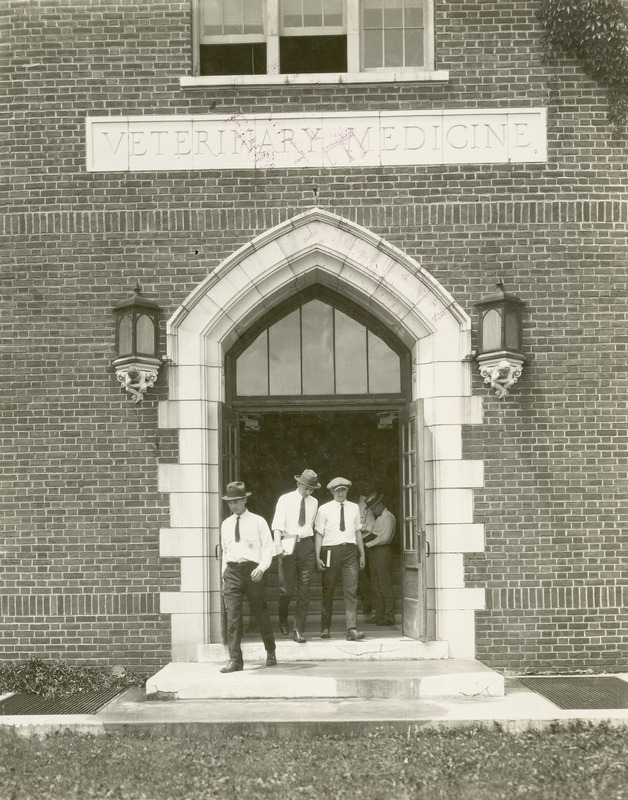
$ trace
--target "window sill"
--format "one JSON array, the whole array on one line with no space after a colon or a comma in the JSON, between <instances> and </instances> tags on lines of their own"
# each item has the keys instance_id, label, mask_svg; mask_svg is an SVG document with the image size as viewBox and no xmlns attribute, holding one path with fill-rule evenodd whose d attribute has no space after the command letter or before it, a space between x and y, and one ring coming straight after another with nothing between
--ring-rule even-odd
<instances>
[{"instance_id":1,"label":"window sill","mask_svg":"<svg viewBox=\"0 0 628 800\"><path fill-rule=\"evenodd\" d=\"M180 77L180 87L227 86L272 86L313 84L328 85L338 84L343 85L385 83L445 82L449 81L449 70L430 71L418 70L395 72L332 73L287 74L269 75L239 75L217 76L201 76L197 77L185 76Z\"/></svg>"}]
</instances>

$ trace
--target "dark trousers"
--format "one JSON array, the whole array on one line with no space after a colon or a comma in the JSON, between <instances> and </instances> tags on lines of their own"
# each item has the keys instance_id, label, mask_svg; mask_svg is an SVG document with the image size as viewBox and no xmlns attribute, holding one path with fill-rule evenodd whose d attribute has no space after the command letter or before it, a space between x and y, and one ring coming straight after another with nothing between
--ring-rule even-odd
<instances>
[{"instance_id":1,"label":"dark trousers","mask_svg":"<svg viewBox=\"0 0 628 800\"><path fill-rule=\"evenodd\" d=\"M359 568L359 552L356 544L343 544L330 547L321 547L321 559L326 565L327 561L327 552L331 553L329 566L322 573L322 591L321 628L331 628L334 592L339 579L342 580L347 630L357 626L357 591Z\"/></svg>"},{"instance_id":2,"label":"dark trousers","mask_svg":"<svg viewBox=\"0 0 628 800\"><path fill-rule=\"evenodd\" d=\"M367 562L365 569L359 571L357 595L362 605L362 609L365 614L370 613L372 608L372 590L368 564L368 556L370 552L369 548L365 548L365 554Z\"/></svg>"},{"instance_id":3,"label":"dark trousers","mask_svg":"<svg viewBox=\"0 0 628 800\"><path fill-rule=\"evenodd\" d=\"M266 651L272 653L275 649L275 641L272 627L264 595L265 591L265 585L264 578L257 582L251 580L251 573L258 565L254 562L247 561L240 563L228 563L223 574L223 597L227 614L227 641L230 660L242 663L242 655L241 644L243 632L243 603L245 596L249 603L252 613L257 621Z\"/></svg>"},{"instance_id":4,"label":"dark trousers","mask_svg":"<svg viewBox=\"0 0 628 800\"><path fill-rule=\"evenodd\" d=\"M306 621L310 599L312 579L316 568L315 554L313 537L308 537L296 542L293 553L278 559L278 569L280 590L279 605L279 618L280 624L288 625L288 614L290 602L296 590L296 609L294 619L294 630L305 631Z\"/></svg>"},{"instance_id":5,"label":"dark trousers","mask_svg":"<svg viewBox=\"0 0 628 800\"><path fill-rule=\"evenodd\" d=\"M384 620L394 620L394 600L392 566L392 551L390 545L381 545L367 549L368 553L367 562L370 574L373 604L373 610L376 616Z\"/></svg>"}]
</instances>

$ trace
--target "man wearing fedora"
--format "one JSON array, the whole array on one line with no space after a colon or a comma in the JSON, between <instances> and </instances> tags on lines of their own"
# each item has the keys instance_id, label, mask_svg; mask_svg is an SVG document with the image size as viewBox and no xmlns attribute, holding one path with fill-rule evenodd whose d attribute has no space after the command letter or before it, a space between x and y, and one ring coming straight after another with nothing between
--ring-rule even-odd
<instances>
[{"instance_id":1,"label":"man wearing fedora","mask_svg":"<svg viewBox=\"0 0 628 800\"><path fill-rule=\"evenodd\" d=\"M365 564L364 548L361 533L361 519L358 504L346 500L351 481L339 477L334 479L326 486L335 499L319 508L314 524L315 536L315 548L317 563L322 573L321 638L330 638L330 633L334 592L339 579L342 580L347 630L346 639L352 641L363 639L365 634L357 629L357 591L359 570L364 568Z\"/></svg>"},{"instance_id":2,"label":"man wearing fedora","mask_svg":"<svg viewBox=\"0 0 628 800\"><path fill-rule=\"evenodd\" d=\"M364 544L368 551L368 566L370 574L374 616L367 621L381 626L394 625L394 599L392 569L392 549L391 544L395 533L396 521L394 516L384 505L382 492L376 491L365 498L365 508L374 516L374 521L371 527L371 532Z\"/></svg>"},{"instance_id":3,"label":"man wearing fedora","mask_svg":"<svg viewBox=\"0 0 628 800\"><path fill-rule=\"evenodd\" d=\"M305 469L301 474L294 476L297 484L296 490L281 496L278 501L272 524L276 552L278 557L278 567L280 594L279 601L279 622L281 633L285 636L289 635L288 617L289 605L296 588L296 607L294 622L293 640L298 643L306 643L304 634L310 598L311 584L316 567L313 524L318 506L317 500L311 496L313 491L320 488L317 475L312 469Z\"/></svg>"},{"instance_id":4,"label":"man wearing fedora","mask_svg":"<svg viewBox=\"0 0 628 800\"><path fill-rule=\"evenodd\" d=\"M223 596L227 614L227 640L230 662L221 670L222 674L240 671L244 668L241 646L243 630L243 602L245 595L258 625L267 654L266 665L273 666L277 664L275 640L264 596L264 574L271 564L274 550L271 532L266 522L262 517L247 510L246 504L251 492L247 492L244 482L236 481L228 484L223 500L227 501L232 515L223 521L221 528L221 545L223 557Z\"/></svg>"}]
</instances>

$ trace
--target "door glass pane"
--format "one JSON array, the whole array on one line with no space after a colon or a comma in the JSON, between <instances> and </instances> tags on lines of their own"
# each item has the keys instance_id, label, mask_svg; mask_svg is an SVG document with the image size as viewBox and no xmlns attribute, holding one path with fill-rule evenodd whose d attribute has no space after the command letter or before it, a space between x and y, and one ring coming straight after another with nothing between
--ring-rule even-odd
<instances>
[{"instance_id":1,"label":"door glass pane","mask_svg":"<svg viewBox=\"0 0 628 800\"><path fill-rule=\"evenodd\" d=\"M269 346L270 394L275 395L301 394L300 326L300 311L298 309L270 327L269 332Z\"/></svg>"},{"instance_id":2,"label":"door glass pane","mask_svg":"<svg viewBox=\"0 0 628 800\"><path fill-rule=\"evenodd\" d=\"M365 327L336 309L335 316L336 386L336 392L340 394L367 394L367 362L366 349L367 343Z\"/></svg>"},{"instance_id":3,"label":"door glass pane","mask_svg":"<svg viewBox=\"0 0 628 800\"><path fill-rule=\"evenodd\" d=\"M248 395L255 396L268 395L268 370L267 355L268 351L267 342L267 331L264 331L238 358L236 364L236 394L241 395Z\"/></svg>"},{"instance_id":4,"label":"door glass pane","mask_svg":"<svg viewBox=\"0 0 628 800\"><path fill-rule=\"evenodd\" d=\"M391 348L376 335L368 331L368 357L369 393L397 393L401 391L400 372L400 358Z\"/></svg>"},{"instance_id":5,"label":"door glass pane","mask_svg":"<svg viewBox=\"0 0 628 800\"><path fill-rule=\"evenodd\" d=\"M144 354L154 354L155 340L155 331L152 319L146 315L141 315L138 320L137 325L137 352Z\"/></svg>"},{"instance_id":6,"label":"door glass pane","mask_svg":"<svg viewBox=\"0 0 628 800\"><path fill-rule=\"evenodd\" d=\"M322 8L322 0L304 0L304 27L321 27L323 23Z\"/></svg>"},{"instance_id":7,"label":"door glass pane","mask_svg":"<svg viewBox=\"0 0 628 800\"><path fill-rule=\"evenodd\" d=\"M334 394L333 335L333 308L319 300L314 300L302 306L302 348L303 370L303 394Z\"/></svg>"},{"instance_id":8,"label":"door glass pane","mask_svg":"<svg viewBox=\"0 0 628 800\"><path fill-rule=\"evenodd\" d=\"M263 33L263 17L262 0L245 0L244 5L244 33Z\"/></svg>"},{"instance_id":9,"label":"door glass pane","mask_svg":"<svg viewBox=\"0 0 628 800\"><path fill-rule=\"evenodd\" d=\"M404 66L420 66L424 64L423 45L423 31L418 29L409 29L404 32L405 45L404 60Z\"/></svg>"},{"instance_id":10,"label":"door glass pane","mask_svg":"<svg viewBox=\"0 0 628 800\"><path fill-rule=\"evenodd\" d=\"M383 34L381 30L364 30L364 68L375 68L383 66L383 59L382 38Z\"/></svg>"},{"instance_id":11,"label":"door glass pane","mask_svg":"<svg viewBox=\"0 0 628 800\"><path fill-rule=\"evenodd\" d=\"M384 66L388 67L403 66L403 31L400 29L394 29L390 30L386 29L384 32Z\"/></svg>"},{"instance_id":12,"label":"door glass pane","mask_svg":"<svg viewBox=\"0 0 628 800\"><path fill-rule=\"evenodd\" d=\"M485 315L482 322L482 332L483 336L482 346L485 351L496 350L501 348L501 314L495 309L491 309Z\"/></svg>"}]
</instances>

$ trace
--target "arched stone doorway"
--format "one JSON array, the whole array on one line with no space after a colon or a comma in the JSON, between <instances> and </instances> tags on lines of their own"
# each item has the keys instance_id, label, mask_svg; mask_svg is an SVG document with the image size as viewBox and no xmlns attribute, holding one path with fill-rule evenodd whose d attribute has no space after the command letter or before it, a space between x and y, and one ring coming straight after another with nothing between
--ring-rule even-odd
<instances>
[{"instance_id":1,"label":"arched stone doorway","mask_svg":"<svg viewBox=\"0 0 628 800\"><path fill-rule=\"evenodd\" d=\"M482 462L462 460L461 425L481 422L481 400L471 396L470 364L464 360L470 350L470 319L443 287L426 270L388 242L352 222L315 207L258 236L222 263L185 301L168 323L169 399L159 404L159 427L179 430L179 463L160 465L160 490L170 494L170 527L160 532L161 556L181 558L181 591L161 594L161 611L172 615L173 661L196 661L199 644L220 641L220 568L217 552L221 514L222 472L222 420L226 408L225 356L244 334L279 304L313 286L324 287L362 308L405 347L411 356L409 399L418 433L424 437L424 473L420 479L426 543L432 555L426 564L426 638L447 640L451 657L474 657L474 610L484 607L484 590L464 587L463 553L483 549L483 526L473 523L473 488L482 485Z\"/></svg>"}]
</instances>

